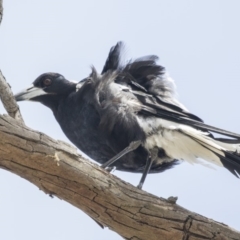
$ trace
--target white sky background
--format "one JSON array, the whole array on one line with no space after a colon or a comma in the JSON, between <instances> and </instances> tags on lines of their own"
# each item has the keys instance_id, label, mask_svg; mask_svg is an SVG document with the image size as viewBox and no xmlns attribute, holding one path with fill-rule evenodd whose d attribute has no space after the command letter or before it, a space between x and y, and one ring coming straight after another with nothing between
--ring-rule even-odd
<instances>
[{"instance_id":1,"label":"white sky background","mask_svg":"<svg viewBox=\"0 0 240 240\"><path fill-rule=\"evenodd\" d=\"M185 0L150 0L146 1L134 0L77 1L47 0L36 1L28 0L21 1L5 0L3 21L0 30L0 68L15 92L22 90L34 81L37 76L45 72L52 71L61 73L68 79L80 80L88 75L92 63L100 72L110 47L120 40L126 42L128 57L139 57L143 55L154 54L159 55L161 64L165 66L175 80L180 100L189 110L203 119L209 124L240 133L240 66L240 34L239 30L240 16L240 1L202 0L189 1ZM0 170L0 239L9 240L46 240L85 239L116 240L121 239L118 235L108 229L103 230L91 219L79 210L67 203L56 198L52 199L30 183L4 170ZM214 170L198 165L193 166L184 163L174 169L161 174L149 175L144 185L144 190L161 197L179 196L178 204L188 209L229 225L234 228L240 230L240 181L226 170L218 168ZM56 139L68 141L62 132L49 109L37 103L24 102L19 104L26 124L33 129L41 131ZM137 185L141 175L115 171L115 174L124 180ZM0 113L5 112L1 106Z\"/></svg>"}]
</instances>

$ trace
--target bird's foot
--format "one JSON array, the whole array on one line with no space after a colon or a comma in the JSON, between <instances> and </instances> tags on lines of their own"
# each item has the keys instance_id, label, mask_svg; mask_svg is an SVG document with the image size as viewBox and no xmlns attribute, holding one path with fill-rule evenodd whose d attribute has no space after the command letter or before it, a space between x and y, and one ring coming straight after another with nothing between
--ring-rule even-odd
<instances>
[{"instance_id":1,"label":"bird's foot","mask_svg":"<svg viewBox=\"0 0 240 240\"><path fill-rule=\"evenodd\" d=\"M112 167L107 167L105 170L110 173L114 172L116 169L116 167L114 166Z\"/></svg>"},{"instance_id":2,"label":"bird's foot","mask_svg":"<svg viewBox=\"0 0 240 240\"><path fill-rule=\"evenodd\" d=\"M176 204L176 203L178 199L178 197L176 197L170 196L170 198L169 196L167 200L169 203Z\"/></svg>"}]
</instances>

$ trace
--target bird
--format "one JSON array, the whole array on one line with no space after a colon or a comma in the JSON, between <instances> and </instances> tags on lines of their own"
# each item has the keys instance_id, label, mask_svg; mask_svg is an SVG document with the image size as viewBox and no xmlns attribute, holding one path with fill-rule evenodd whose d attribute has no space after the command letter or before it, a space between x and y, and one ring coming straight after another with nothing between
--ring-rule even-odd
<instances>
[{"instance_id":1,"label":"bird","mask_svg":"<svg viewBox=\"0 0 240 240\"><path fill-rule=\"evenodd\" d=\"M51 109L56 120L67 137L74 145L91 158L101 164L102 168L109 169L116 168L117 170L135 173L142 173L141 178L137 187L141 190L148 173L159 173L174 167L183 161L191 163L199 163L201 159L209 163L224 167L239 179L240 175L240 134L235 133L206 124L197 116L188 111L186 107L177 100L176 95L175 84L163 66L158 64L158 56L150 55L125 61L123 57L124 53L124 42L119 42L111 48L104 66L100 74L93 66L90 75L78 82L69 81L62 74L50 72L41 74L30 87L15 95L16 101L29 100L39 102ZM221 137L214 136L214 134L221 135Z\"/></svg>"}]
</instances>

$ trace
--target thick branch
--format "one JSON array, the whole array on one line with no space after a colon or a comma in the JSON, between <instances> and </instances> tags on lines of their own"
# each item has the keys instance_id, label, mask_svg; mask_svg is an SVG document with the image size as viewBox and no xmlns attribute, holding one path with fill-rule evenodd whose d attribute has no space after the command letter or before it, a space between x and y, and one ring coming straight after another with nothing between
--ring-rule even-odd
<instances>
[{"instance_id":1,"label":"thick branch","mask_svg":"<svg viewBox=\"0 0 240 240\"><path fill-rule=\"evenodd\" d=\"M98 165L92 163L84 159L78 154L76 149L62 142L57 141L41 133L33 131L7 115L0 115L0 167L12 172L30 181L46 193L56 196L68 202L82 210L91 217L99 222L115 231L127 239L186 239L190 240L205 239L240 239L240 233L233 230L227 226L216 222L191 212L177 205L172 204L165 200L149 194L136 188L101 169Z\"/></svg>"}]
</instances>

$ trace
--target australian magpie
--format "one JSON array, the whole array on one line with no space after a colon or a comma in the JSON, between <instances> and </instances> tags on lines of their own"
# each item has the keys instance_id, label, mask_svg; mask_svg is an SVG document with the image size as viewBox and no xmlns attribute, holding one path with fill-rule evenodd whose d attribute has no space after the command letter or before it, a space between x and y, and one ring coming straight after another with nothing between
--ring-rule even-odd
<instances>
[{"instance_id":1,"label":"australian magpie","mask_svg":"<svg viewBox=\"0 0 240 240\"><path fill-rule=\"evenodd\" d=\"M93 67L90 76L77 83L73 83L57 73L45 73L41 75L34 81L32 86L15 95L16 101L30 100L39 102L50 108L63 131L72 143L76 145L79 149L106 168L114 166L118 170L143 173L138 187L141 188L148 173L157 173L169 169L178 164L180 159L193 163L198 163L198 157L209 162L226 168L238 178L240 174L240 135L205 124L201 119L188 111L175 97L174 82L167 74L164 67L157 64L158 56L150 55L123 63L122 56L123 43L119 42L111 49L101 74ZM213 133L221 134L223 138L215 138Z\"/></svg>"}]
</instances>

